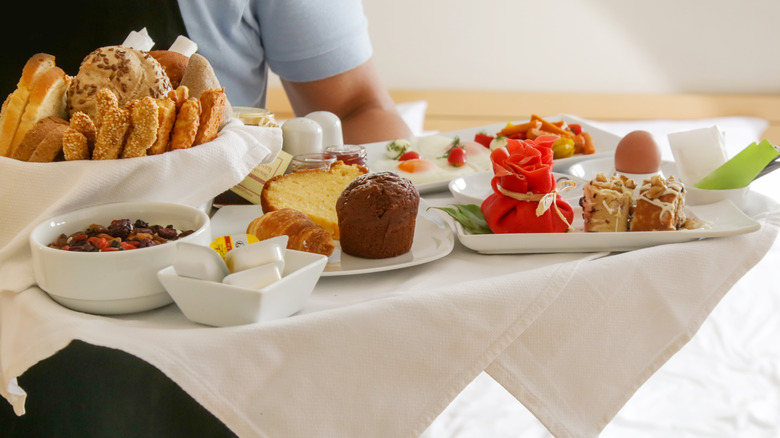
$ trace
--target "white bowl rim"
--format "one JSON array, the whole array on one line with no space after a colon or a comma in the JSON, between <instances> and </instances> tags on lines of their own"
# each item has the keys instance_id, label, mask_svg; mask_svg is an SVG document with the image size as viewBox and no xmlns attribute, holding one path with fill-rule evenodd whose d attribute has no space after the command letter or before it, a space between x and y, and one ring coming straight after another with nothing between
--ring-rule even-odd
<instances>
[{"instance_id":1,"label":"white bowl rim","mask_svg":"<svg viewBox=\"0 0 780 438\"><path fill-rule=\"evenodd\" d=\"M173 208L183 211L187 211L193 214L200 226L189 235L172 242L177 242L195 234L202 233L209 224L210 220L207 214L201 209L184 204L158 201L128 201L102 204L76 209L66 212L61 213L41 222L34 227L30 234L29 238L30 244L43 251L63 251L60 249L52 248L48 246L50 242L44 243L35 237L45 229L49 228L51 223L64 220L66 218L78 213L88 215L92 212L98 212L106 210L116 209L131 208L135 206L142 206L147 209L156 207ZM127 255L128 251L86 252L72 251L68 253L76 257L111 257L115 254L123 254ZM144 248L138 248L138 250L144 250L159 247L157 244L156 246Z\"/></svg>"}]
</instances>

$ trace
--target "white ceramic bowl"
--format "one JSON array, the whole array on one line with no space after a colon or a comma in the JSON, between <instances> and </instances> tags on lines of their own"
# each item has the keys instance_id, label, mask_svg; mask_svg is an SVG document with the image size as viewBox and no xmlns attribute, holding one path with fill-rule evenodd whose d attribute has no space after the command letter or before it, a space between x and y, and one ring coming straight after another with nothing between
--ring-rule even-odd
<instances>
[{"instance_id":1,"label":"white ceramic bowl","mask_svg":"<svg viewBox=\"0 0 780 438\"><path fill-rule=\"evenodd\" d=\"M73 252L47 247L62 234L69 235L87 228L92 224L107 226L115 219L143 220L152 225L172 225L179 231L196 230L178 241L207 245L211 242L210 221L207 215L199 209L177 204L144 202L128 202L95 206L59 215L36 226L30 236L30 241L35 277L39 287L49 294L54 300L69 308L89 313L104 314L121 314L138 312L153 309L171 303L172 299L157 278L157 271L173 264L176 243L171 242L151 247L124 251L106 252Z\"/></svg>"},{"instance_id":2,"label":"white ceramic bowl","mask_svg":"<svg viewBox=\"0 0 780 438\"><path fill-rule=\"evenodd\" d=\"M259 290L185 277L177 276L172 266L164 268L158 272L158 277L186 317L192 321L211 326L233 326L253 323L287 317L301 310L310 296L327 263L327 256L287 249L284 258L284 271L281 279Z\"/></svg>"},{"instance_id":3,"label":"white ceramic bowl","mask_svg":"<svg viewBox=\"0 0 780 438\"><path fill-rule=\"evenodd\" d=\"M697 205L710 204L726 200L730 201L739 208L744 210L747 203L747 198L749 191L749 186L744 188L723 190L709 190L699 189L692 186L686 186L687 193L685 201L686 205Z\"/></svg>"}]
</instances>

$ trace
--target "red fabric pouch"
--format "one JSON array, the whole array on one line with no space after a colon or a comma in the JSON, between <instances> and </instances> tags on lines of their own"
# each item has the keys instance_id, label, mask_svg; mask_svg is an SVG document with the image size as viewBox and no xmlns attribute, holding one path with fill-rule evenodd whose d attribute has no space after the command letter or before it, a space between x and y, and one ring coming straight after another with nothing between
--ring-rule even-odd
<instances>
[{"instance_id":1,"label":"red fabric pouch","mask_svg":"<svg viewBox=\"0 0 780 438\"><path fill-rule=\"evenodd\" d=\"M546 135L532 140L520 140L508 139L505 147L495 149L491 154L494 174L491 184L494 192L481 205L482 212L491 230L495 233L531 233L564 232L568 230L573 219L573 208L556 191L556 182L552 172L553 160L552 145L558 137Z\"/></svg>"}]
</instances>

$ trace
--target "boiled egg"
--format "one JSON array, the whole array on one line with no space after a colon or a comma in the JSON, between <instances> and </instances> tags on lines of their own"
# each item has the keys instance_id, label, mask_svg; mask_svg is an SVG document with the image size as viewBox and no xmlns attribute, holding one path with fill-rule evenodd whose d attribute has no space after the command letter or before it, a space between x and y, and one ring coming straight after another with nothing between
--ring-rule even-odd
<instances>
[{"instance_id":1,"label":"boiled egg","mask_svg":"<svg viewBox=\"0 0 780 438\"><path fill-rule=\"evenodd\" d=\"M637 130L627 134L620 140L615 151L614 162L615 170L622 173L633 174L652 174L659 171L661 162L661 153L655 140L649 132L641 130Z\"/></svg>"}]
</instances>

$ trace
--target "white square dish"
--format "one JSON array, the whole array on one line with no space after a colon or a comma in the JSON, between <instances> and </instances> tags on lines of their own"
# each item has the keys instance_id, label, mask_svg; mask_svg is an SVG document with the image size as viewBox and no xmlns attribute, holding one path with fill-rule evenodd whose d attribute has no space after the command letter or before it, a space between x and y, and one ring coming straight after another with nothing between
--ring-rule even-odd
<instances>
[{"instance_id":1,"label":"white square dish","mask_svg":"<svg viewBox=\"0 0 780 438\"><path fill-rule=\"evenodd\" d=\"M284 273L281 279L261 289L256 290L215 282L177 276L172 266L160 270L157 275L160 281L187 318L194 322L212 326L234 326L254 323L287 317L301 310L310 296L327 262L327 256L287 249L285 253Z\"/></svg>"}]
</instances>

